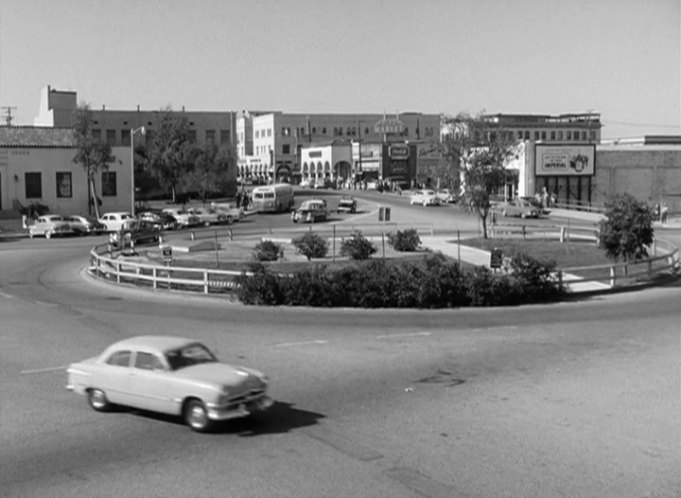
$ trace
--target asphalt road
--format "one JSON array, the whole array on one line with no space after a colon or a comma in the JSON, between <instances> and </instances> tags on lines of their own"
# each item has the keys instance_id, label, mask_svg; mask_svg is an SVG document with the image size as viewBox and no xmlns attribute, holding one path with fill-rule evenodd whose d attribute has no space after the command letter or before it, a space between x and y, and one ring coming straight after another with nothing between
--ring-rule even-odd
<instances>
[{"instance_id":1,"label":"asphalt road","mask_svg":"<svg viewBox=\"0 0 681 498\"><path fill-rule=\"evenodd\" d=\"M397 310L383 311L252 308L199 297L152 295L89 281L82 272L92 239L42 240L0 241L0 497L199 496L410 497L571 496L600 497L681 496L679 345L681 336L678 285L558 304L514 308L423 311ZM90 410L84 399L65 390L65 364L92 355L119 338L152 332L197 337L213 348L223 360L253 366L270 374L276 404L270 413L255 420L234 421L210 436L192 433L176 419L128 410L103 415ZM396 206L446 225L469 226L471 220L451 209L427 210L402 206L397 198Z\"/></svg>"}]
</instances>

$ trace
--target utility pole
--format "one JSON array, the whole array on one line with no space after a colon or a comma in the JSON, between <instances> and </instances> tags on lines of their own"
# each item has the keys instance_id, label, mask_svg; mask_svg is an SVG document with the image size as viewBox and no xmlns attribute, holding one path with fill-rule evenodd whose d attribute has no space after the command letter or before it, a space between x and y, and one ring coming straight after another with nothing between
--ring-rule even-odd
<instances>
[{"instance_id":1,"label":"utility pole","mask_svg":"<svg viewBox=\"0 0 681 498\"><path fill-rule=\"evenodd\" d=\"M5 117L7 127L12 126L12 121L14 116L12 114L12 110L16 110L18 108L15 106L2 106L3 114Z\"/></svg>"}]
</instances>

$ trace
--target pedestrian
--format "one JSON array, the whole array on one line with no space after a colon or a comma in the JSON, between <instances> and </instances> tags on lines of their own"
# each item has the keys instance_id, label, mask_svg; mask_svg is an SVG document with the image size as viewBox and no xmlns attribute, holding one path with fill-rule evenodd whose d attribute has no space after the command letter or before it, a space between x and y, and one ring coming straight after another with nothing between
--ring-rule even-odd
<instances>
[{"instance_id":1,"label":"pedestrian","mask_svg":"<svg viewBox=\"0 0 681 498\"><path fill-rule=\"evenodd\" d=\"M668 207L666 203L663 203L660 211L661 215L660 214L661 221L664 225L667 221L668 213Z\"/></svg>"}]
</instances>

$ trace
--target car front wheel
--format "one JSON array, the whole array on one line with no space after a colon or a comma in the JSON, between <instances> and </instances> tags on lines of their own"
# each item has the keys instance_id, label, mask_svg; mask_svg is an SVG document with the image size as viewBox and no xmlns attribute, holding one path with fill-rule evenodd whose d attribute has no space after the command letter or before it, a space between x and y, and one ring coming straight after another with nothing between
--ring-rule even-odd
<instances>
[{"instance_id":1,"label":"car front wheel","mask_svg":"<svg viewBox=\"0 0 681 498\"><path fill-rule=\"evenodd\" d=\"M87 392L88 401L89 405L95 410L100 412L104 412L108 410L111 406L106 395L103 390L97 389L92 389Z\"/></svg>"},{"instance_id":2,"label":"car front wheel","mask_svg":"<svg viewBox=\"0 0 681 498\"><path fill-rule=\"evenodd\" d=\"M186 424L193 430L197 432L205 432L209 430L211 425L211 422L208 416L207 410L204 404L198 399L192 399L187 402L183 413Z\"/></svg>"}]
</instances>

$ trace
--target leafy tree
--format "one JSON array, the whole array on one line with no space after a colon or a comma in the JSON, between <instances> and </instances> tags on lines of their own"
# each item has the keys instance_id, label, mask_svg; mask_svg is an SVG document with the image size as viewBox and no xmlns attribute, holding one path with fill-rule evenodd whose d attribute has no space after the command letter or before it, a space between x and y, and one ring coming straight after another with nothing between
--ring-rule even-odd
<instances>
[{"instance_id":1,"label":"leafy tree","mask_svg":"<svg viewBox=\"0 0 681 498\"><path fill-rule=\"evenodd\" d=\"M163 187L170 189L173 203L176 201L177 188L188 174L192 172L199 150L192 142L190 135L189 121L186 117L174 112L169 108L165 108L161 113L159 129L155 129L149 141L147 150L149 165Z\"/></svg>"},{"instance_id":2,"label":"leafy tree","mask_svg":"<svg viewBox=\"0 0 681 498\"><path fill-rule=\"evenodd\" d=\"M340 250L340 254L354 260L366 260L373 254L377 252L376 248L359 230L355 230L349 238L342 241Z\"/></svg>"},{"instance_id":3,"label":"leafy tree","mask_svg":"<svg viewBox=\"0 0 681 498\"><path fill-rule=\"evenodd\" d=\"M627 193L614 196L606 203L605 219L601 220L599 246L605 250L608 257L615 261L622 260L626 261L644 258L648 256L647 246L652 244L654 235L653 220L653 215L648 205Z\"/></svg>"},{"instance_id":4,"label":"leafy tree","mask_svg":"<svg viewBox=\"0 0 681 498\"><path fill-rule=\"evenodd\" d=\"M111 148L109 144L93 139L92 134L92 113L88 104L81 104L74 111L72 118L72 125L73 135L77 151L73 159L74 163L81 164L85 170L87 175L89 200L88 207L88 213L92 214L93 206L96 218L100 218L99 207L99 199L96 192L95 179L97 172L103 170L108 170L109 166L115 159L111 152Z\"/></svg>"},{"instance_id":5,"label":"leafy tree","mask_svg":"<svg viewBox=\"0 0 681 498\"><path fill-rule=\"evenodd\" d=\"M192 171L188 175L186 179L187 187L198 192L201 199L205 204L208 192L215 191L224 192L228 190L229 171L235 167L235 161L230 149L223 147L218 147L214 142L207 142L197 153Z\"/></svg>"},{"instance_id":6,"label":"leafy tree","mask_svg":"<svg viewBox=\"0 0 681 498\"><path fill-rule=\"evenodd\" d=\"M477 213L482 223L483 237L487 239L487 219L491 206L491 197L502 189L508 174L506 167L508 160L517 154L517 142L512 133L499 129L495 124L485 120L482 116L472 117L464 112L454 117L446 117L443 122L452 131L443 138L443 156L449 167L460 175L463 185L462 201L472 210Z\"/></svg>"},{"instance_id":7,"label":"leafy tree","mask_svg":"<svg viewBox=\"0 0 681 498\"><path fill-rule=\"evenodd\" d=\"M308 261L312 258L322 258L327 255L329 248L328 241L317 234L313 232L309 232L297 238L292 240L292 243L299 253L307 257Z\"/></svg>"}]
</instances>

